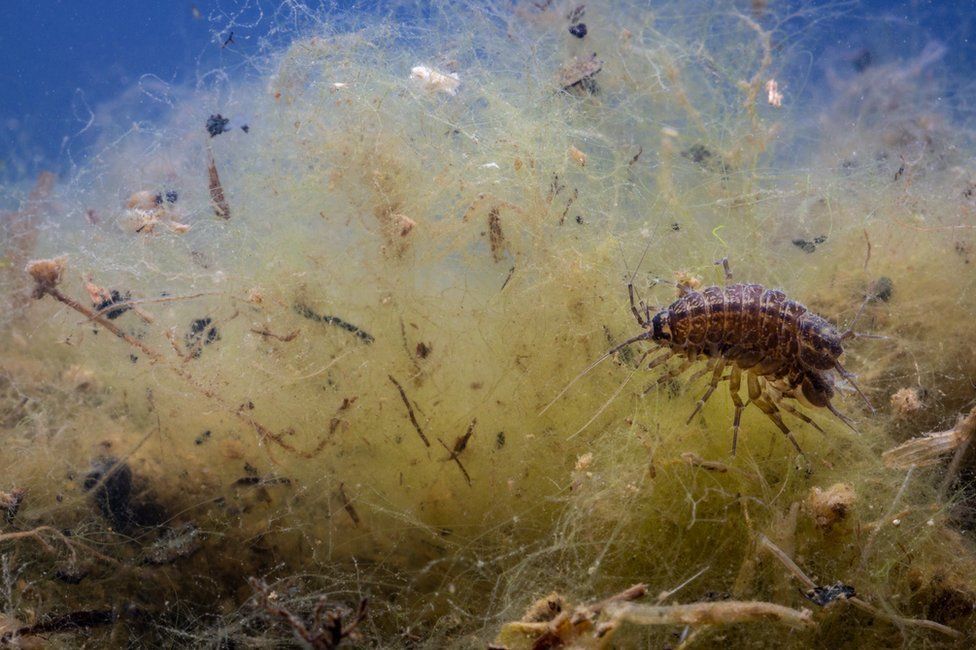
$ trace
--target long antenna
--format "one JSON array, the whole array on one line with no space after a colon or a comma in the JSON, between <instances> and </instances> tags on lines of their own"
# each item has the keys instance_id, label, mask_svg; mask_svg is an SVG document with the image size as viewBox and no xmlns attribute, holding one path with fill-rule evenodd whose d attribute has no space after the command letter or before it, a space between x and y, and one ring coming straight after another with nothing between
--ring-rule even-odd
<instances>
[{"instance_id":1,"label":"long antenna","mask_svg":"<svg viewBox=\"0 0 976 650\"><path fill-rule=\"evenodd\" d=\"M645 331L645 332L629 339L611 349L584 369L555 396L537 415L542 415L557 401L580 379L602 362L618 351L631 344L643 340L650 340L652 335L652 331Z\"/></svg>"}]
</instances>

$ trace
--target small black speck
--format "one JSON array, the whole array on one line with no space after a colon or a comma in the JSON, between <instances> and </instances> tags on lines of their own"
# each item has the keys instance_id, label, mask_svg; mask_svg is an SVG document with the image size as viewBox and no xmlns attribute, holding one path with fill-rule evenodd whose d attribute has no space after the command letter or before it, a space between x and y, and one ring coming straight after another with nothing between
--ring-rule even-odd
<instances>
[{"instance_id":1,"label":"small black speck","mask_svg":"<svg viewBox=\"0 0 976 650\"><path fill-rule=\"evenodd\" d=\"M506 442L506 436L504 431L499 431L496 436L496 448L499 449L503 448Z\"/></svg>"},{"instance_id":2,"label":"small black speck","mask_svg":"<svg viewBox=\"0 0 976 650\"><path fill-rule=\"evenodd\" d=\"M200 435L194 441L196 445L201 445L205 442L211 437L212 433L210 430L206 430Z\"/></svg>"},{"instance_id":3,"label":"small black speck","mask_svg":"<svg viewBox=\"0 0 976 650\"><path fill-rule=\"evenodd\" d=\"M792 242L794 246L798 247L801 250L806 253L812 253L816 250L816 246L814 242L810 242L803 239L794 239Z\"/></svg>"},{"instance_id":4,"label":"small black speck","mask_svg":"<svg viewBox=\"0 0 976 650\"><path fill-rule=\"evenodd\" d=\"M670 225L672 231L680 231L680 224L676 222L675 222Z\"/></svg>"},{"instance_id":5,"label":"small black speck","mask_svg":"<svg viewBox=\"0 0 976 650\"><path fill-rule=\"evenodd\" d=\"M129 358L130 362L134 364L138 361L139 357L137 355L131 354L130 353Z\"/></svg>"},{"instance_id":6,"label":"small black speck","mask_svg":"<svg viewBox=\"0 0 976 650\"><path fill-rule=\"evenodd\" d=\"M825 235L821 235L816 237L815 237L813 241L814 244L819 245L823 243L827 240L827 236Z\"/></svg>"},{"instance_id":7,"label":"small black speck","mask_svg":"<svg viewBox=\"0 0 976 650\"><path fill-rule=\"evenodd\" d=\"M869 67L870 67L873 61L873 56L870 50L866 49L863 49L855 55L851 61L852 65L857 73L862 73Z\"/></svg>"},{"instance_id":8,"label":"small black speck","mask_svg":"<svg viewBox=\"0 0 976 650\"><path fill-rule=\"evenodd\" d=\"M248 133L249 133L249 125L245 124L240 127L243 132Z\"/></svg>"},{"instance_id":9,"label":"small black speck","mask_svg":"<svg viewBox=\"0 0 976 650\"><path fill-rule=\"evenodd\" d=\"M176 203L178 199L178 192L174 190L170 190L165 193L165 198L168 203Z\"/></svg>"},{"instance_id":10,"label":"small black speck","mask_svg":"<svg viewBox=\"0 0 976 650\"><path fill-rule=\"evenodd\" d=\"M584 224L584 221L582 216L581 215L577 215L575 218L576 223L581 225Z\"/></svg>"},{"instance_id":11,"label":"small black speck","mask_svg":"<svg viewBox=\"0 0 976 650\"><path fill-rule=\"evenodd\" d=\"M584 38L587 34L587 27L585 23L580 23L569 26L569 30L570 34L580 39Z\"/></svg>"},{"instance_id":12,"label":"small black speck","mask_svg":"<svg viewBox=\"0 0 976 650\"><path fill-rule=\"evenodd\" d=\"M227 127L230 121L229 119L225 118L220 114L216 114L209 117L206 124L206 129L212 138L229 130Z\"/></svg>"}]
</instances>

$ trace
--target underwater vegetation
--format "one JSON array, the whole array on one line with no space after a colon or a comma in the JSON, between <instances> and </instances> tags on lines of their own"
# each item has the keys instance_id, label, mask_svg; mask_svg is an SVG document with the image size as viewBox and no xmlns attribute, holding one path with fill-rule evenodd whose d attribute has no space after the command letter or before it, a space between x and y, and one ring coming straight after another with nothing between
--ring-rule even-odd
<instances>
[{"instance_id":1,"label":"underwater vegetation","mask_svg":"<svg viewBox=\"0 0 976 650\"><path fill-rule=\"evenodd\" d=\"M323 12L288 2L276 19L303 25L288 41L246 56L247 74L213 76L193 89L160 85L147 96L166 108L133 124L126 98L101 108L99 145L72 170L2 186L0 300L0 647L496 647L970 647L976 640L976 415L975 276L976 168L968 107L972 88L943 70L943 44L811 60L808 45L850 5L725 1L547 2L435 3L405 22L395 6L377 14Z\"/></svg>"}]
</instances>

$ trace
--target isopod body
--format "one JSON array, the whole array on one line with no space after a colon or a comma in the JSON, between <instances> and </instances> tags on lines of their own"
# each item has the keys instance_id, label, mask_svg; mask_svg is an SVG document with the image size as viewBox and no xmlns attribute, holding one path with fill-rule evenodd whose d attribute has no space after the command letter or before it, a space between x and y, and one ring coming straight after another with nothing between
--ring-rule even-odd
<instances>
[{"instance_id":1,"label":"isopod body","mask_svg":"<svg viewBox=\"0 0 976 650\"><path fill-rule=\"evenodd\" d=\"M840 332L826 320L780 291L753 284L727 284L723 287L711 286L698 290L681 287L682 294L672 304L652 315L648 306L634 304L634 287L630 286L631 308L644 332L625 344L647 339L665 348L664 353L651 360L649 367L660 366L676 355L684 361L659 378L658 384L679 375L697 361L707 360L703 374L711 372L711 382L688 421L700 410L721 381L728 379L735 410L733 429L733 454L735 449L742 410L751 402L768 416L799 450L799 446L780 415L781 408L821 430L810 418L783 400L790 399L808 407L827 408L851 427L850 421L833 406L834 384L831 372L835 371L853 384L852 377L838 361L843 352L842 342L854 335L852 331ZM744 374L750 402L743 402L739 394ZM728 283L732 277L727 261L723 260Z\"/></svg>"}]
</instances>

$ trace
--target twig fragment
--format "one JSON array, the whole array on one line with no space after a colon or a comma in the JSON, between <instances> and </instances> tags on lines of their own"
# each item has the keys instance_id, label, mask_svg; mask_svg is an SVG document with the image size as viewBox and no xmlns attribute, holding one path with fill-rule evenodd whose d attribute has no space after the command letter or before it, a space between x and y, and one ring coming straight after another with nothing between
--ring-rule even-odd
<instances>
[{"instance_id":1,"label":"twig fragment","mask_svg":"<svg viewBox=\"0 0 976 650\"><path fill-rule=\"evenodd\" d=\"M340 483L338 487L337 494L344 509L347 513L352 521L357 526L362 522L353 504L345 493L344 487L344 483Z\"/></svg>"},{"instance_id":2,"label":"twig fragment","mask_svg":"<svg viewBox=\"0 0 976 650\"><path fill-rule=\"evenodd\" d=\"M388 375L389 380L395 385L398 390L404 404L407 410L409 418L412 424L426 447L430 447L430 443L429 440L423 431L416 417L412 406L402 386L392 375Z\"/></svg>"}]
</instances>

